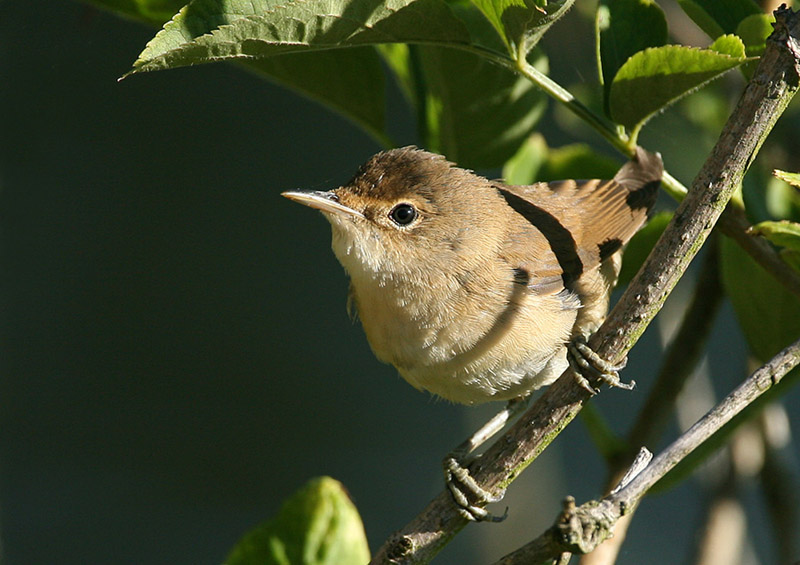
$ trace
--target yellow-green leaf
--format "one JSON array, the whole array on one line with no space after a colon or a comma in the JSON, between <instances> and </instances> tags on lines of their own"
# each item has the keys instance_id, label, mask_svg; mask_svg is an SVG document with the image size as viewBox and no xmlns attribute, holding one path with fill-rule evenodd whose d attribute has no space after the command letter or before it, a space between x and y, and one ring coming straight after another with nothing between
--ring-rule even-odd
<instances>
[{"instance_id":1,"label":"yellow-green leaf","mask_svg":"<svg viewBox=\"0 0 800 565\"><path fill-rule=\"evenodd\" d=\"M573 4L575 0L472 0L494 27L505 43L512 58L524 57L533 48L549 27L565 14Z\"/></svg>"},{"instance_id":2,"label":"yellow-green leaf","mask_svg":"<svg viewBox=\"0 0 800 565\"><path fill-rule=\"evenodd\" d=\"M793 173L775 169L773 173L776 177L782 180L795 187L800 188L800 173Z\"/></svg>"},{"instance_id":3,"label":"yellow-green leaf","mask_svg":"<svg viewBox=\"0 0 800 565\"><path fill-rule=\"evenodd\" d=\"M328 476L312 480L285 501L276 517L258 526L246 534L239 540L226 560L226 565L363 565L369 561L370 554L362 522L355 507L341 484Z\"/></svg>"},{"instance_id":4,"label":"yellow-green leaf","mask_svg":"<svg viewBox=\"0 0 800 565\"><path fill-rule=\"evenodd\" d=\"M614 121L631 129L637 129L652 116L677 100L741 64L746 58L744 45L737 36L721 36L707 49L670 45L646 49L635 54L620 68L611 85L609 107L611 116Z\"/></svg>"}]
</instances>

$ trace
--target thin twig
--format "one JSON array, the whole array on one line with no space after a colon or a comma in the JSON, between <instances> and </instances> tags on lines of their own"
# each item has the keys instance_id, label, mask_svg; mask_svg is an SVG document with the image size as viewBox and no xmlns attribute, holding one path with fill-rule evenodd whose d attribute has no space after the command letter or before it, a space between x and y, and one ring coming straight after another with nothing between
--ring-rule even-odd
<instances>
[{"instance_id":1,"label":"thin twig","mask_svg":"<svg viewBox=\"0 0 800 565\"><path fill-rule=\"evenodd\" d=\"M636 446L653 445L659 438L674 408L675 402L686 381L695 369L705 345L723 295L719 273L718 238L712 235L706 246L705 254L695 287L692 300L664 356L664 361L657 377L638 413L638 417L629 432L625 444L629 451L618 455L612 462L606 487L606 493L618 482L619 478L631 464L636 454ZM597 549L581 558L581 565L600 565L614 562L626 535L633 513L616 523L614 535Z\"/></svg>"},{"instance_id":2,"label":"thin twig","mask_svg":"<svg viewBox=\"0 0 800 565\"><path fill-rule=\"evenodd\" d=\"M599 501L592 501L576 508L573 499L568 499L564 510L555 525L527 545L498 561L496 565L506 565L548 563L563 552L584 553L591 551L611 534L616 521L634 510L646 492L688 454L699 446L756 399L781 381L787 373L800 364L800 339L779 353L768 363L763 366L654 459L651 464L623 488Z\"/></svg>"},{"instance_id":3,"label":"thin twig","mask_svg":"<svg viewBox=\"0 0 800 565\"><path fill-rule=\"evenodd\" d=\"M777 12L776 30L767 42L767 48L755 73L723 131L718 142L655 248L614 309L588 344L601 356L614 362L622 359L645 330L707 237L775 121L793 96L798 80L798 55L792 49L797 40L790 37L788 25L792 25L794 38L800 36L800 19L787 10ZM589 396L567 370L520 419L516 424L470 467L471 474L479 484L491 492L502 490L532 462L575 416ZM457 511L449 492L445 489L411 522L389 538L374 556L373 563L420 563L429 561L467 522Z\"/></svg>"},{"instance_id":4,"label":"thin twig","mask_svg":"<svg viewBox=\"0 0 800 565\"><path fill-rule=\"evenodd\" d=\"M717 246L717 238L712 237L706 246L704 261L699 273L692 300L685 313L681 324L665 353L663 365L628 435L627 440L633 451L631 458L639 446L653 444L660 436L674 407L675 402L686 381L691 374L700 359L723 295L719 273L719 258ZM630 462L626 461L619 465L619 470L626 467Z\"/></svg>"}]
</instances>

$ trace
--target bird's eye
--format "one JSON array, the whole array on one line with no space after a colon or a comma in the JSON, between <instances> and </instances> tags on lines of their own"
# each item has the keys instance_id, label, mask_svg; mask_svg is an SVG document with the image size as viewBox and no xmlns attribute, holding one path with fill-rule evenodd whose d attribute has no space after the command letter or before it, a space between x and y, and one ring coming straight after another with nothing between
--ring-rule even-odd
<instances>
[{"instance_id":1,"label":"bird's eye","mask_svg":"<svg viewBox=\"0 0 800 565\"><path fill-rule=\"evenodd\" d=\"M389 216L397 225L404 226L410 224L415 220L418 214L417 210L411 205L406 203L402 203L397 205L390 211Z\"/></svg>"}]
</instances>

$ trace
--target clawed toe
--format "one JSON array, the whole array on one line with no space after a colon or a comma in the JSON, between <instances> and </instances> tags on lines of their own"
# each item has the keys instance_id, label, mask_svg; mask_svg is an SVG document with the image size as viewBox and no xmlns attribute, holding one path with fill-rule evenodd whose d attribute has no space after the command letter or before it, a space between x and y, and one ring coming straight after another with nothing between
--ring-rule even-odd
<instances>
[{"instance_id":1,"label":"clawed toe","mask_svg":"<svg viewBox=\"0 0 800 565\"><path fill-rule=\"evenodd\" d=\"M593 395L599 392L591 386L590 381L585 377L600 378L612 387L630 390L635 387L635 382L625 383L620 380L618 372L626 366L627 358L619 364L615 365L600 357L595 351L590 348L583 337L575 337L567 346L568 353L567 357L576 379L581 386Z\"/></svg>"},{"instance_id":2,"label":"clawed toe","mask_svg":"<svg viewBox=\"0 0 800 565\"><path fill-rule=\"evenodd\" d=\"M486 504L501 501L505 493L493 494L482 488L469 473L468 469L461 464L454 455L450 455L445 458L443 465L446 483L458 508L459 514L469 521L476 521L501 522L507 517L508 511L507 507L502 516L496 516L483 508Z\"/></svg>"}]
</instances>

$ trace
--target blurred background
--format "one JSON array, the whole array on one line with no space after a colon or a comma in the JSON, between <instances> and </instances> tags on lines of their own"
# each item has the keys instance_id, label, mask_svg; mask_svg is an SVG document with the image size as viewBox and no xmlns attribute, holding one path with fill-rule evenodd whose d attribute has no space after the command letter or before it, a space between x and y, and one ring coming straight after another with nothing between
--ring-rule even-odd
<instances>
[{"instance_id":1,"label":"blurred background","mask_svg":"<svg viewBox=\"0 0 800 565\"><path fill-rule=\"evenodd\" d=\"M2 235L2 358L0 362L0 536L3 564L169 563L220 564L241 534L278 511L281 501L314 476L329 475L344 483L361 513L373 550L443 489L440 458L501 406L463 408L418 393L372 356L361 330L345 313L347 280L330 250L329 226L319 214L278 197L289 189L326 189L347 181L359 164L382 147L351 124L318 105L230 64L210 65L131 77L118 83L155 30L74 1L0 0L0 228ZM469 525L436 562L466 564L490 563L551 525L567 493L581 502L601 494L606 466L591 443L584 423L577 419L511 488L504 502L511 510L505 523ZM618 563L689 563L703 522L702 474L673 490L646 500L636 517ZM688 289L682 284L633 354L623 377L640 383L636 391L605 390L592 403L624 434L652 380L663 339L680 311ZM644 134L643 145L662 152L670 172L689 183L714 139L701 137L677 109L669 112ZM727 393L745 375L746 349L727 304L712 337L715 352L705 364L707 378L691 383L689 397ZM545 38L553 76L567 86L595 80L594 71L573 62L593 36L590 22L576 9ZM775 563L775 555L758 491L744 486L748 528L746 563ZM607 155L616 156L597 138L551 107L540 126L552 146L587 140ZM412 117L395 86L389 83L389 131L399 144L418 143ZM800 398L796 389L785 400L796 415ZM738 93L741 77L726 86Z\"/></svg>"}]
</instances>

